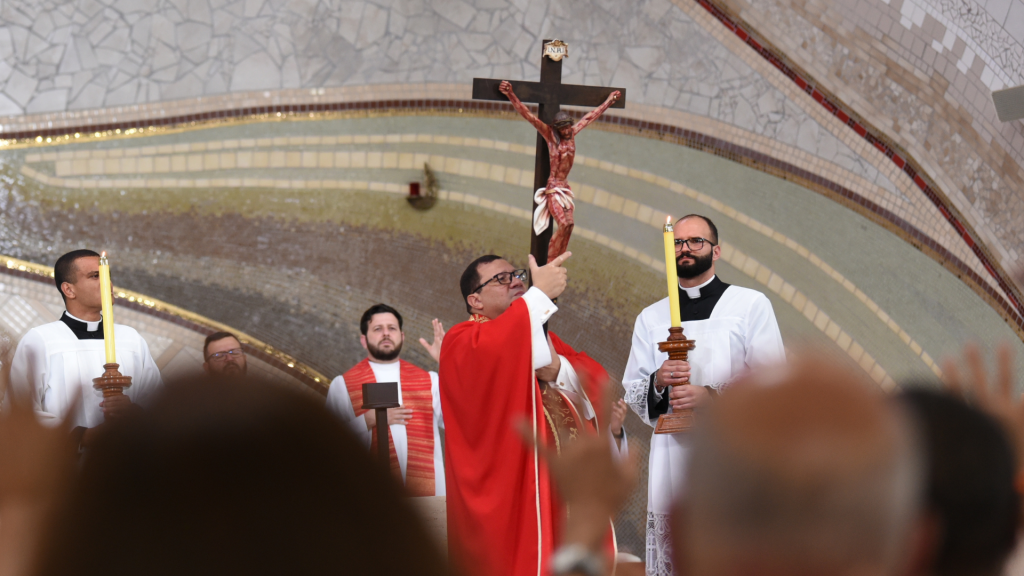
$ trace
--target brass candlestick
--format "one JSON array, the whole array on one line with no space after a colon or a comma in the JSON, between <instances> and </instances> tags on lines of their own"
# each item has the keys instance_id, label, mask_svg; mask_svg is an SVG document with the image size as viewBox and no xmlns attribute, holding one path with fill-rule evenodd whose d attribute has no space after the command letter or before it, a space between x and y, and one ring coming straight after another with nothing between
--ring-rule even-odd
<instances>
[{"instance_id":1,"label":"brass candlestick","mask_svg":"<svg viewBox=\"0 0 1024 576\"><path fill-rule=\"evenodd\" d=\"M674 434L688 431L694 425L693 409L685 409L661 415L655 427L655 434ZM686 339L682 327L669 327L670 334L667 341L658 343L659 351L668 353L670 360L678 360L687 361L689 351L695 349L695 341Z\"/></svg>"},{"instance_id":2,"label":"brass candlestick","mask_svg":"<svg viewBox=\"0 0 1024 576\"><path fill-rule=\"evenodd\" d=\"M104 399L123 394L123 389L131 386L132 377L122 375L118 369L120 364L114 363L103 364L105 371L103 375L97 378L93 379L95 389L102 391Z\"/></svg>"}]
</instances>

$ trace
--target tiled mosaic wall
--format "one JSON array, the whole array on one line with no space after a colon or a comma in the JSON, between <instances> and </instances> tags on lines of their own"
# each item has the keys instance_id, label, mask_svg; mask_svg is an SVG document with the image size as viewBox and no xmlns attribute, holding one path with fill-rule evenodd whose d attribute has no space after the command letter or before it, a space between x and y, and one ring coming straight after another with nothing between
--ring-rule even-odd
<instances>
[{"instance_id":1,"label":"tiled mosaic wall","mask_svg":"<svg viewBox=\"0 0 1024 576\"><path fill-rule=\"evenodd\" d=\"M991 118L963 119L967 107L903 104L892 109L863 108L864 116L916 157L955 211L963 212L968 235L980 239L991 263L977 256L941 206L936 206L893 161L834 117L719 22L698 2L688 0L605 3L582 0L566 2L317 2L241 0L235 2L123 0L109 3L7 2L0 12L6 26L0 28L0 112L9 114L4 133L154 118L275 103L432 98L468 100L468 82L474 75L535 79L539 38L557 35L572 45L564 76L567 82L621 85L629 89L630 105L622 116L698 131L759 152L842 185L911 226L951 256L1000 300L1013 303L1005 291L1017 257L1017 239L1010 234L1017 212L1019 157L988 153L962 134L961 126L991 124ZM789 52L804 48L787 41L801 36L832 47L836 15L849 9L836 6L766 4L758 10L733 2L726 6L748 11L749 21L765 25L767 37ZM1004 44L981 41L977 26L951 16L953 8L895 0L880 7L898 15L896 25L910 24L904 43L917 50L916 35L935 34L933 21L956 22L952 52L960 65L967 61L961 46L1008 46L1013 53L1015 0L999 28ZM924 86L894 86L871 79L891 69L897 58L835 78L822 62L857 62L838 54L806 67L857 110L871 98L884 102L920 94ZM1005 59L977 57L977 75L989 83L1015 72ZM905 139L910 129L936 132L922 148ZM963 93L980 106L981 92L964 93L963 82L947 82L954 87L942 103ZM1012 144L1014 129L999 128ZM873 43L885 42L882 34L871 32Z\"/></svg>"},{"instance_id":2,"label":"tiled mosaic wall","mask_svg":"<svg viewBox=\"0 0 1024 576\"><path fill-rule=\"evenodd\" d=\"M990 91L1024 84L1024 2L1017 0L865 0L819 3L785 0L754 2L736 0L728 4L746 21L822 85L869 120L917 160L973 226L1010 271L1021 267L1022 239L1019 232L1024 222L1024 121L1001 123L997 117Z\"/></svg>"}]
</instances>

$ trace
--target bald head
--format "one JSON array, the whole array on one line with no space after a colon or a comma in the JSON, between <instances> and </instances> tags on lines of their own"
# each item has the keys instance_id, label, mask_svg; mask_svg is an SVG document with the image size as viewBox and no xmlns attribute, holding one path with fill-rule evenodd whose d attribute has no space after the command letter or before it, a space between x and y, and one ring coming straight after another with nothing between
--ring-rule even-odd
<instances>
[{"instance_id":1,"label":"bald head","mask_svg":"<svg viewBox=\"0 0 1024 576\"><path fill-rule=\"evenodd\" d=\"M908 425L873 384L856 379L849 368L803 363L735 385L713 408L695 434L686 494L673 519L678 572L691 575L754 574L894 574L905 566L908 534L919 507L920 465Z\"/></svg>"}]
</instances>

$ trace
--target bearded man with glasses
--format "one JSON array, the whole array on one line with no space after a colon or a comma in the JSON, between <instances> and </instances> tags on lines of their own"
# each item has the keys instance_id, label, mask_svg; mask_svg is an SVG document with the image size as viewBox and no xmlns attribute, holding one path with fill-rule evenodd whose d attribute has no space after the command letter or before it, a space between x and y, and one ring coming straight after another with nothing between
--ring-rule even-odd
<instances>
[{"instance_id":1,"label":"bearded man with glasses","mask_svg":"<svg viewBox=\"0 0 1024 576\"><path fill-rule=\"evenodd\" d=\"M696 342L696 348L690 352L688 361L669 360L667 353L658 351L658 343L667 340L671 323L668 297L643 310L636 319L630 354L623 378L626 401L642 420L653 427L661 415L677 410L697 408L707 403L728 384L755 367L784 361L785 353L779 329L771 303L762 292L727 284L716 276L715 265L721 253L717 227L705 216L690 214L677 221L674 227L681 320L686 337ZM668 517L674 500L678 499L689 447L687 434L653 434L649 456L647 546L646 569L648 575L668 576L673 573Z\"/></svg>"},{"instance_id":2,"label":"bearded man with glasses","mask_svg":"<svg viewBox=\"0 0 1024 576\"><path fill-rule=\"evenodd\" d=\"M445 496L444 461L440 434L444 427L438 388L438 375L400 359L405 337L402 315L391 306L379 302L366 310L360 320L361 344L368 356L331 382L326 401L327 408L351 428L373 454L377 454L376 411L363 409L362 384L381 382L397 382L400 407L387 409L390 470L395 478L405 487L409 496ZM434 343L429 345L422 337L419 342L436 361L444 335L442 323L433 319Z\"/></svg>"},{"instance_id":3,"label":"bearded man with glasses","mask_svg":"<svg viewBox=\"0 0 1024 576\"><path fill-rule=\"evenodd\" d=\"M246 356L239 341L235 335L229 332L221 331L209 335L204 342L204 358L203 369L208 375L218 378L241 379L247 374L247 365Z\"/></svg>"},{"instance_id":4,"label":"bearded man with glasses","mask_svg":"<svg viewBox=\"0 0 1024 576\"><path fill-rule=\"evenodd\" d=\"M596 417L609 379L603 367L584 353L578 353L551 332L545 335L544 324L559 308L552 302L566 288L567 272L561 265L572 253L566 252L540 268L530 255L531 288L527 289L528 272L493 254L475 259L461 276L460 287L470 319L453 327L445 336L440 355L440 389L446 427L447 518L450 557L458 568L487 576L535 574L549 570L551 554L558 544L566 510L534 448L525 446L514 427L524 423L538 440L556 450L561 442L586 433L603 433L624 453L627 449L622 436L622 421L627 409L624 403L612 422L598 422ZM611 543L610 522L607 541Z\"/></svg>"}]
</instances>

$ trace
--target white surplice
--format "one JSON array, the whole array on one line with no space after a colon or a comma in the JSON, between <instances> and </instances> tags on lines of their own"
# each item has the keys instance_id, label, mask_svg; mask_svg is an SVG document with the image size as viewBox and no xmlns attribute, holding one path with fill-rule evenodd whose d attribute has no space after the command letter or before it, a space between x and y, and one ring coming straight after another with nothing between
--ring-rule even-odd
<instances>
[{"instance_id":1,"label":"white surplice","mask_svg":"<svg viewBox=\"0 0 1024 576\"><path fill-rule=\"evenodd\" d=\"M720 390L747 370L757 366L785 361L785 353L779 329L770 301L762 292L730 285L722 292L708 318L682 322L685 336L696 342L696 348L688 353L691 370L690 383ZM684 488L688 447L686 434L652 434L650 450L648 488L647 574L665 576L672 573L669 520L672 503ZM668 339L670 323L669 302L666 298L642 310L636 320L629 359L623 377L626 401L643 421L653 427L658 418L651 418L649 402L660 403L668 390L659 393L652 385L652 376L669 357L658 350L657 344ZM680 299L699 298L700 290L717 279L713 278L707 284L684 291Z\"/></svg>"},{"instance_id":2,"label":"white surplice","mask_svg":"<svg viewBox=\"0 0 1024 576\"><path fill-rule=\"evenodd\" d=\"M28 394L31 390L34 408L41 421L55 424L66 417L71 427L95 427L104 421L101 407L102 393L94 388L93 380L104 373L105 354L104 341L100 339L79 339L63 320L31 328L19 342L11 364L11 386L18 393ZM163 383L162 378L146 342L133 327L115 324L114 331L117 361L121 374L132 377L132 385L124 390L133 403L145 406ZM91 333L101 330L100 322L85 322L73 320L92 328ZM82 399L74 413L68 414L76 398Z\"/></svg>"},{"instance_id":3,"label":"white surplice","mask_svg":"<svg viewBox=\"0 0 1024 576\"><path fill-rule=\"evenodd\" d=\"M365 418L356 416L343 376L339 375L332 382L329 388L326 404L329 410L346 423L369 450L372 439L371 431L367 428ZM430 371L433 418L434 452L433 456L435 485L435 496L444 496L446 492L444 464L440 430L444 428L438 384L438 376L436 372ZM408 437L405 425L394 424L389 426L403 480L405 483L408 458ZM399 403L402 404L402 395L399 362L381 363L370 361L369 363L377 382L398 382Z\"/></svg>"}]
</instances>

